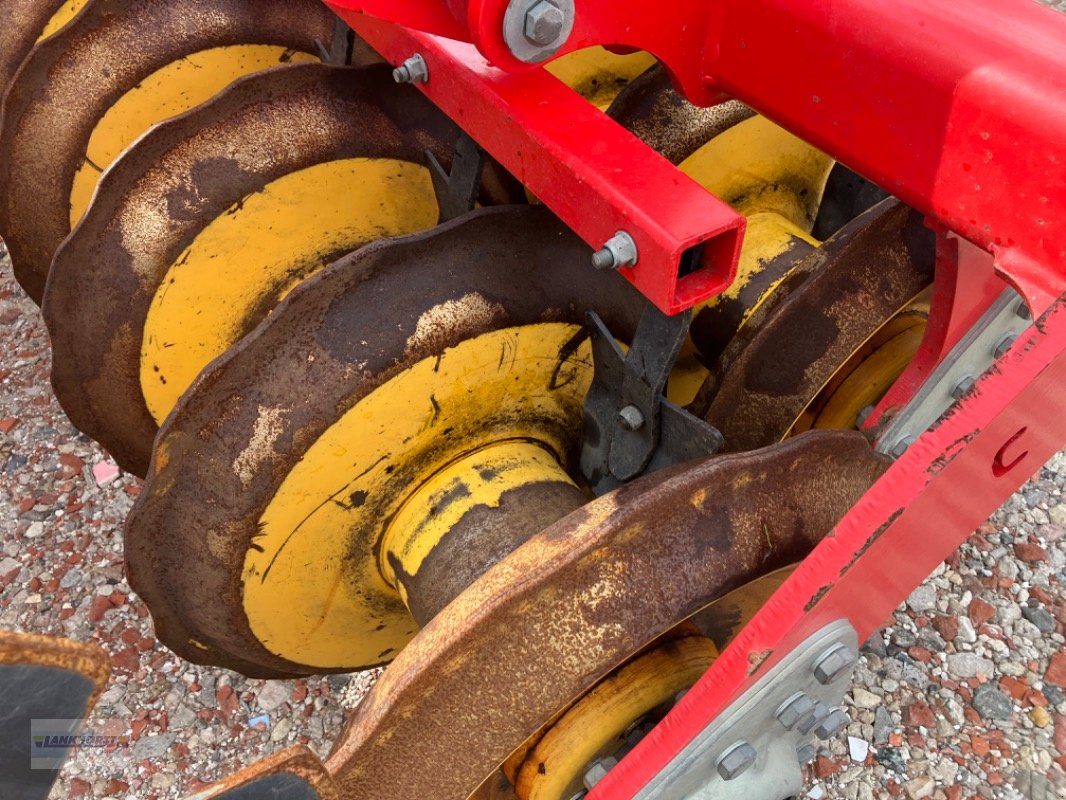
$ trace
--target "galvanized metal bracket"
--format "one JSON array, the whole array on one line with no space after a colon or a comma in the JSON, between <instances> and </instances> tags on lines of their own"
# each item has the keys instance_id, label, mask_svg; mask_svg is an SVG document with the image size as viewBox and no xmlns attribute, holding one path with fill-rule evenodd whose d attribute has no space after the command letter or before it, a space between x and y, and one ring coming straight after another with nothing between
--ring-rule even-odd
<instances>
[{"instance_id":1,"label":"galvanized metal bracket","mask_svg":"<svg viewBox=\"0 0 1066 800\"><path fill-rule=\"evenodd\" d=\"M440 213L439 222L443 223L467 213L475 208L485 161L485 152L467 133L462 132L457 140L454 151L450 173L446 171L432 152L425 151Z\"/></svg>"},{"instance_id":2,"label":"galvanized metal bracket","mask_svg":"<svg viewBox=\"0 0 1066 800\"><path fill-rule=\"evenodd\" d=\"M624 352L598 315L591 311L588 315L594 363L594 377L584 405L585 436L580 459L581 469L594 492L602 494L640 475L695 458L712 454L722 447L723 438L717 429L666 399L663 394L671 369L688 332L692 311L669 317L649 304L642 315L630 349Z\"/></svg>"},{"instance_id":3,"label":"galvanized metal bracket","mask_svg":"<svg viewBox=\"0 0 1066 800\"><path fill-rule=\"evenodd\" d=\"M330 42L328 47L318 40L315 41L319 57L323 63L333 66L346 66L352 63L352 57L355 38L354 32L339 16L335 21Z\"/></svg>"},{"instance_id":4,"label":"galvanized metal bracket","mask_svg":"<svg viewBox=\"0 0 1066 800\"><path fill-rule=\"evenodd\" d=\"M803 787L801 764L814 757L816 740L825 740L837 734L849 721L841 707L858 655L858 636L848 621L838 619L810 636L713 720L712 725L700 732L634 800L734 800L739 797L780 800L799 794Z\"/></svg>"},{"instance_id":5,"label":"galvanized metal bracket","mask_svg":"<svg viewBox=\"0 0 1066 800\"><path fill-rule=\"evenodd\" d=\"M1031 323L1030 312L1024 300L1012 288L1007 288L944 358L906 406L893 416L878 435L876 450L897 458L956 402L973 388L978 377L990 368Z\"/></svg>"}]
</instances>

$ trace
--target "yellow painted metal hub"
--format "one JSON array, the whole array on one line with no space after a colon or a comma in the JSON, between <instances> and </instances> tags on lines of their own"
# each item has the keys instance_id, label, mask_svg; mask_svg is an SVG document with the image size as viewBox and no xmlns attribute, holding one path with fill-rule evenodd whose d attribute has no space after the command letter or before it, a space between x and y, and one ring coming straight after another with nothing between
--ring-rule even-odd
<instances>
[{"instance_id":1,"label":"yellow painted metal hub","mask_svg":"<svg viewBox=\"0 0 1066 800\"><path fill-rule=\"evenodd\" d=\"M334 258L377 239L428 229L436 224L439 212L428 169L414 163L390 159L353 158L317 164L270 182L261 192L245 198L209 224L172 264L155 294L143 328L140 383L149 411L160 423L205 365L228 349L261 320L299 282L325 267Z\"/></svg>"},{"instance_id":2,"label":"yellow painted metal hub","mask_svg":"<svg viewBox=\"0 0 1066 800\"><path fill-rule=\"evenodd\" d=\"M626 734L646 716L668 708L680 692L691 688L717 658L717 650L709 638L696 634L668 640L634 659L602 680L541 733L535 744L521 751L504 765L504 772L513 783L518 800L569 800L584 788L582 780L591 761L617 753L626 743Z\"/></svg>"},{"instance_id":3,"label":"yellow painted metal hub","mask_svg":"<svg viewBox=\"0 0 1066 800\"><path fill-rule=\"evenodd\" d=\"M478 507L499 508L505 494L523 486L547 483L558 483L577 489L552 450L539 442L525 439L491 442L476 451L461 456L422 483L392 518L384 534L379 551L380 568L386 581L399 592L405 604L411 607L407 588L397 573L415 577L428 556L468 514Z\"/></svg>"},{"instance_id":4,"label":"yellow painted metal hub","mask_svg":"<svg viewBox=\"0 0 1066 800\"><path fill-rule=\"evenodd\" d=\"M259 535L244 559L243 602L250 629L268 650L291 661L322 668L375 664L390 660L414 634L416 627L394 587L395 573L381 564L381 542L388 526L390 552L397 549L411 569L441 533L439 529L422 536L400 526L424 527L433 494L468 462L461 458L489 446L508 466L501 481L479 480L472 503L493 504L502 490L530 481L565 480L559 469L580 435L582 403L591 380L591 355L588 343L568 348L579 328L571 324L545 323L488 332L414 365L368 395L320 436L288 475L260 518ZM420 336L433 337L435 324L460 314L481 314L490 320L495 310L474 297L436 307L423 315ZM259 447L267 453L274 445L277 412L262 408ZM252 449L236 456L232 468L250 473L259 463Z\"/></svg>"}]
</instances>

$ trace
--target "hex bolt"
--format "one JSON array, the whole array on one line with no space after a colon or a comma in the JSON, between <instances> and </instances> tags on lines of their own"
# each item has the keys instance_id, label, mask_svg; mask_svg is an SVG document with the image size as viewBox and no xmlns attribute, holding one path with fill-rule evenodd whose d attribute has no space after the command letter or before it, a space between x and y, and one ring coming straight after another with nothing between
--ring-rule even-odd
<instances>
[{"instance_id":1,"label":"hex bolt","mask_svg":"<svg viewBox=\"0 0 1066 800\"><path fill-rule=\"evenodd\" d=\"M608 240L601 249L595 252L592 257L592 264L597 269L616 269L626 266L632 266L636 264L638 259L638 252L635 241L626 231L617 231L615 236Z\"/></svg>"},{"instance_id":2,"label":"hex bolt","mask_svg":"<svg viewBox=\"0 0 1066 800\"><path fill-rule=\"evenodd\" d=\"M590 790L605 777L608 772L618 763L618 760L612 756L608 756L597 759L590 764L585 773L583 780L585 787Z\"/></svg>"},{"instance_id":3,"label":"hex bolt","mask_svg":"<svg viewBox=\"0 0 1066 800\"><path fill-rule=\"evenodd\" d=\"M803 692L797 692L783 702L776 712L776 717L786 730L790 730L802 719L813 711L815 707L815 702Z\"/></svg>"},{"instance_id":4,"label":"hex bolt","mask_svg":"<svg viewBox=\"0 0 1066 800\"><path fill-rule=\"evenodd\" d=\"M967 375L960 379L951 392L952 397L956 400L960 400L975 384L974 377Z\"/></svg>"},{"instance_id":5,"label":"hex bolt","mask_svg":"<svg viewBox=\"0 0 1066 800\"><path fill-rule=\"evenodd\" d=\"M716 765L717 771L723 780L730 781L738 777L754 765L757 758L757 752L753 746L746 741L741 740L729 747L719 758Z\"/></svg>"},{"instance_id":6,"label":"hex bolt","mask_svg":"<svg viewBox=\"0 0 1066 800\"><path fill-rule=\"evenodd\" d=\"M856 428L862 428L874 410L874 405L867 405L860 410L856 418L856 422L855 424Z\"/></svg>"},{"instance_id":7,"label":"hex bolt","mask_svg":"<svg viewBox=\"0 0 1066 800\"><path fill-rule=\"evenodd\" d=\"M916 437L912 435L906 435L897 441L890 451L890 455L894 458L899 458L904 454L911 444L912 444L916 441Z\"/></svg>"},{"instance_id":8,"label":"hex bolt","mask_svg":"<svg viewBox=\"0 0 1066 800\"><path fill-rule=\"evenodd\" d=\"M847 714L842 710L838 708L829 712L818 724L814 729L814 733L819 739L826 740L835 736L847 725L850 720Z\"/></svg>"},{"instance_id":9,"label":"hex bolt","mask_svg":"<svg viewBox=\"0 0 1066 800\"><path fill-rule=\"evenodd\" d=\"M618 414L618 423L625 429L629 431L635 431L639 430L643 427L645 420L643 415L639 409L634 405L627 405L620 410Z\"/></svg>"},{"instance_id":10,"label":"hex bolt","mask_svg":"<svg viewBox=\"0 0 1066 800\"><path fill-rule=\"evenodd\" d=\"M804 735L809 734L814 727L823 721L823 720L829 713L829 709L824 703L818 702L813 709L798 722L795 729Z\"/></svg>"},{"instance_id":11,"label":"hex bolt","mask_svg":"<svg viewBox=\"0 0 1066 800\"><path fill-rule=\"evenodd\" d=\"M998 359L1006 353L1017 338L1015 334L1008 334L998 342L993 351L993 356Z\"/></svg>"},{"instance_id":12,"label":"hex bolt","mask_svg":"<svg viewBox=\"0 0 1066 800\"><path fill-rule=\"evenodd\" d=\"M523 31L524 35L531 43L541 46L548 46L557 40L563 32L565 21L564 12L548 0L541 0L529 9L525 14Z\"/></svg>"},{"instance_id":13,"label":"hex bolt","mask_svg":"<svg viewBox=\"0 0 1066 800\"><path fill-rule=\"evenodd\" d=\"M816 748L810 744L801 744L797 746L796 753L797 760L801 765L811 762L814 758L817 752Z\"/></svg>"},{"instance_id":14,"label":"hex bolt","mask_svg":"<svg viewBox=\"0 0 1066 800\"><path fill-rule=\"evenodd\" d=\"M1015 308L1015 314L1020 318L1028 321L1032 319L1031 313L1028 306L1024 300L1019 300Z\"/></svg>"},{"instance_id":15,"label":"hex bolt","mask_svg":"<svg viewBox=\"0 0 1066 800\"><path fill-rule=\"evenodd\" d=\"M828 685L846 674L856 660L856 655L843 643L837 642L826 651L816 660L813 671L816 680L823 685Z\"/></svg>"},{"instance_id":16,"label":"hex bolt","mask_svg":"<svg viewBox=\"0 0 1066 800\"><path fill-rule=\"evenodd\" d=\"M429 77L428 65L421 54L416 53L407 59L398 67L393 70L393 77L395 81L400 84L415 83L424 83L428 81Z\"/></svg>"}]
</instances>

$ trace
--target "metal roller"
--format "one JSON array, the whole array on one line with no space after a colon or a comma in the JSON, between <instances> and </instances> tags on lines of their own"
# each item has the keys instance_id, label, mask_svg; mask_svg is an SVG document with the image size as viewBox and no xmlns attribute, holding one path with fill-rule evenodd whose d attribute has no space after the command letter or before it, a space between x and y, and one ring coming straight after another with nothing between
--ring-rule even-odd
<instances>
[{"instance_id":1,"label":"metal roller","mask_svg":"<svg viewBox=\"0 0 1066 800\"><path fill-rule=\"evenodd\" d=\"M205 371L160 431L147 484L127 524L126 551L130 581L152 609L160 638L183 657L264 676L350 670L389 661L426 621L491 563L586 498L572 480L581 430L581 408L592 368L583 315L594 307L620 338L634 331L643 302L624 280L587 270L588 249L540 206L480 211L428 232L373 245L346 257L294 290L268 320ZM454 576L446 582L424 578L430 574Z\"/></svg>"},{"instance_id":2,"label":"metal roller","mask_svg":"<svg viewBox=\"0 0 1066 800\"><path fill-rule=\"evenodd\" d=\"M41 300L52 255L89 201L99 172L131 141L153 123L207 98L235 76L316 53L316 42L329 42L334 22L324 5L313 0L267 0L253 4L240 0L93 0L71 24L33 49L7 93L0 140L0 230L11 251L16 277L34 300Z\"/></svg>"},{"instance_id":3,"label":"metal roller","mask_svg":"<svg viewBox=\"0 0 1066 800\"><path fill-rule=\"evenodd\" d=\"M73 423L103 444L124 468L142 476L147 469L152 439L174 401L204 366L262 320L293 285L336 258L374 239L436 225L438 210L428 171L422 166L427 149L448 166L458 129L412 88L395 86L386 67L355 69L302 64L243 79L200 108L152 130L111 169L85 219L57 253L43 311L54 344L53 387Z\"/></svg>"},{"instance_id":4,"label":"metal roller","mask_svg":"<svg viewBox=\"0 0 1066 800\"><path fill-rule=\"evenodd\" d=\"M786 437L826 386L851 362L855 354L930 285L934 260L931 237L917 214L895 200L886 200L852 221L817 250L795 265L788 279L756 309L719 358L693 407L723 432L727 449L735 452L763 446ZM878 380L880 394L889 388L910 356L895 359L899 366L880 373ZM920 336L910 340L915 350Z\"/></svg>"}]
</instances>

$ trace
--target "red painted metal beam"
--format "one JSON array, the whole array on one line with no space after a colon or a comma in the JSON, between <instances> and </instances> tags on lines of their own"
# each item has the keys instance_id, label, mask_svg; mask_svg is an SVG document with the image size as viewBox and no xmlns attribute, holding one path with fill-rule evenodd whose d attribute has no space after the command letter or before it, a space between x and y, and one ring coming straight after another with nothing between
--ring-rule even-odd
<instances>
[{"instance_id":1,"label":"red painted metal beam","mask_svg":"<svg viewBox=\"0 0 1066 800\"><path fill-rule=\"evenodd\" d=\"M417 86L596 250L621 229L633 236L640 256L635 266L620 270L654 305L672 315L724 290L734 277L745 219L543 69L513 75L491 67L472 45L415 31L338 9L356 32L386 58L397 65L417 51L427 62L430 80ZM692 257L694 269L681 268Z\"/></svg>"},{"instance_id":2,"label":"red painted metal beam","mask_svg":"<svg viewBox=\"0 0 1066 800\"><path fill-rule=\"evenodd\" d=\"M593 789L588 800L627 800L652 780L677 752L790 649L833 619L849 619L863 640L884 624L901 601L1022 483L1037 471L1066 440L1066 307L1064 296L1015 344L942 421L919 438L800 565L661 724Z\"/></svg>"}]
</instances>

